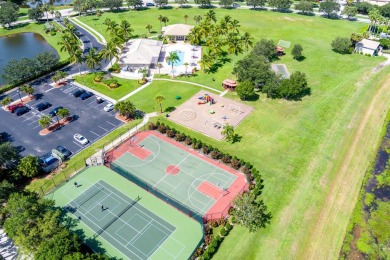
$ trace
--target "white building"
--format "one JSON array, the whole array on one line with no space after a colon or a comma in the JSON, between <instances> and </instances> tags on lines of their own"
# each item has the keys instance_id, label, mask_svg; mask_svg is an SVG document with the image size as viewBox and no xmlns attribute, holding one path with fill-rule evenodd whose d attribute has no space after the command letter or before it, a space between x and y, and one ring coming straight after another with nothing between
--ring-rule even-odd
<instances>
[{"instance_id":1,"label":"white building","mask_svg":"<svg viewBox=\"0 0 390 260\"><path fill-rule=\"evenodd\" d=\"M161 32L163 35L164 36L171 38L177 41L182 41L186 40L187 37L190 32L190 31L195 27L190 25L184 24L174 24L162 28Z\"/></svg>"},{"instance_id":2,"label":"white building","mask_svg":"<svg viewBox=\"0 0 390 260\"><path fill-rule=\"evenodd\" d=\"M379 51L379 47L380 43L379 42L366 39L364 39L361 41L356 43L355 48L355 52L359 53L368 54L372 56L377 54Z\"/></svg>"}]
</instances>

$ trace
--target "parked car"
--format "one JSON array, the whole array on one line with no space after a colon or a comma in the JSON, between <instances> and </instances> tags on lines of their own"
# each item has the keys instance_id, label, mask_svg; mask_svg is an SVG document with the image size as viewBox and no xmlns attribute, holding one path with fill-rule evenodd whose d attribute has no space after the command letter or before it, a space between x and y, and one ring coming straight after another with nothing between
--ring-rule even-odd
<instances>
[{"instance_id":1,"label":"parked car","mask_svg":"<svg viewBox=\"0 0 390 260\"><path fill-rule=\"evenodd\" d=\"M53 117L57 114L58 110L64 108L61 106L59 106L55 108L51 111L49 113L50 116Z\"/></svg>"},{"instance_id":2,"label":"parked car","mask_svg":"<svg viewBox=\"0 0 390 260\"><path fill-rule=\"evenodd\" d=\"M18 108L22 108L23 106L23 104L19 103L17 104L16 104L8 106L8 108L10 111L10 112L14 113L16 109L17 110Z\"/></svg>"},{"instance_id":3,"label":"parked car","mask_svg":"<svg viewBox=\"0 0 390 260\"><path fill-rule=\"evenodd\" d=\"M15 111L15 114L18 116L22 115L26 113L30 110L28 107L24 106L19 108L18 107Z\"/></svg>"},{"instance_id":4,"label":"parked car","mask_svg":"<svg viewBox=\"0 0 390 260\"><path fill-rule=\"evenodd\" d=\"M48 102L43 102L38 104L37 104L35 108L39 111L42 111L52 106L53 105Z\"/></svg>"},{"instance_id":5,"label":"parked car","mask_svg":"<svg viewBox=\"0 0 390 260\"><path fill-rule=\"evenodd\" d=\"M88 144L89 140L85 138L85 137L80 134L75 134L74 137L75 140L79 143L83 145L84 145Z\"/></svg>"},{"instance_id":6,"label":"parked car","mask_svg":"<svg viewBox=\"0 0 390 260\"><path fill-rule=\"evenodd\" d=\"M156 5L152 2L149 2L144 5L148 6L154 6Z\"/></svg>"},{"instance_id":7,"label":"parked car","mask_svg":"<svg viewBox=\"0 0 390 260\"><path fill-rule=\"evenodd\" d=\"M96 99L97 104L99 104L105 101L104 100L104 99L98 96Z\"/></svg>"},{"instance_id":8,"label":"parked car","mask_svg":"<svg viewBox=\"0 0 390 260\"><path fill-rule=\"evenodd\" d=\"M233 3L232 6L234 8L239 8L241 6L239 4L235 3Z\"/></svg>"},{"instance_id":9,"label":"parked car","mask_svg":"<svg viewBox=\"0 0 390 260\"><path fill-rule=\"evenodd\" d=\"M56 147L56 150L61 153L64 157L66 160L72 153L70 151L63 146L61 145L60 145Z\"/></svg>"},{"instance_id":10,"label":"parked car","mask_svg":"<svg viewBox=\"0 0 390 260\"><path fill-rule=\"evenodd\" d=\"M112 109L114 109L114 105L111 103L108 104L102 109L107 112L114 110Z\"/></svg>"},{"instance_id":11,"label":"parked car","mask_svg":"<svg viewBox=\"0 0 390 260\"><path fill-rule=\"evenodd\" d=\"M84 89L79 89L72 94L74 96L72 97L78 98L79 97L86 92Z\"/></svg>"},{"instance_id":12,"label":"parked car","mask_svg":"<svg viewBox=\"0 0 390 260\"><path fill-rule=\"evenodd\" d=\"M91 97L92 95L93 97L93 93L91 92L86 92L84 93L80 96L81 100L85 100Z\"/></svg>"}]
</instances>

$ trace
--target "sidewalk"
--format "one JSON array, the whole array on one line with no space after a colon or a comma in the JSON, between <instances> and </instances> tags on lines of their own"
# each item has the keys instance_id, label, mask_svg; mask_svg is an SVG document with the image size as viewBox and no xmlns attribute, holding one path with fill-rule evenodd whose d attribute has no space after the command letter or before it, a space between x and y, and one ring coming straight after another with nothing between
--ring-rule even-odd
<instances>
[{"instance_id":1,"label":"sidewalk","mask_svg":"<svg viewBox=\"0 0 390 260\"><path fill-rule=\"evenodd\" d=\"M126 133L108 145L104 147L104 151L107 151L113 148L123 142L123 139L125 139L129 138L133 135L140 129L148 123L149 119L149 118L157 116L157 112L151 112L153 113L145 114L144 118L142 122L131 129ZM102 154L102 149L101 149L85 161L89 165L93 165L91 158L101 158Z\"/></svg>"},{"instance_id":2,"label":"sidewalk","mask_svg":"<svg viewBox=\"0 0 390 260\"><path fill-rule=\"evenodd\" d=\"M1 256L6 260L13 260L18 258L18 256L17 247L13 245L13 242L7 235L2 228L1 230L0 228L0 258Z\"/></svg>"}]
</instances>

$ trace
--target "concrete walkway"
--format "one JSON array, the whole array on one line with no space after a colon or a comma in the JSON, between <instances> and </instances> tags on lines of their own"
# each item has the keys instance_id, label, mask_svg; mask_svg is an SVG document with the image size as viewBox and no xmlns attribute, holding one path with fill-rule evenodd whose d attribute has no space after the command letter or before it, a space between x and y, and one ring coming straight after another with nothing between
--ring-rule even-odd
<instances>
[{"instance_id":1,"label":"concrete walkway","mask_svg":"<svg viewBox=\"0 0 390 260\"><path fill-rule=\"evenodd\" d=\"M142 122L131 129L126 133L122 135L114 141L104 147L104 151L107 151L120 144L125 140L129 138L133 135L140 129L148 123L150 118L158 115L157 112L151 112L153 113L145 114L145 115ZM89 165L93 165L91 158L101 158L103 150L101 149L85 161Z\"/></svg>"},{"instance_id":2,"label":"concrete walkway","mask_svg":"<svg viewBox=\"0 0 390 260\"><path fill-rule=\"evenodd\" d=\"M155 80L162 81L166 81L180 83L189 84L202 87L203 88L205 88L216 92L220 94L224 93L221 91L208 86L192 82L187 81L175 80L171 79L157 78L153 79Z\"/></svg>"},{"instance_id":3,"label":"concrete walkway","mask_svg":"<svg viewBox=\"0 0 390 260\"><path fill-rule=\"evenodd\" d=\"M225 95L230 91L228 90L226 90L219 95L219 96L223 97Z\"/></svg>"}]
</instances>

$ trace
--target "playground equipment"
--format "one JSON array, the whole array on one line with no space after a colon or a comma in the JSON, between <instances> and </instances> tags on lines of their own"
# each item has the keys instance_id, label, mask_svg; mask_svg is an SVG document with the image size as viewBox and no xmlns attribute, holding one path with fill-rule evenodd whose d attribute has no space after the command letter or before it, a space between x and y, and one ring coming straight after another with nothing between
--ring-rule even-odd
<instances>
[{"instance_id":1,"label":"playground equipment","mask_svg":"<svg viewBox=\"0 0 390 260\"><path fill-rule=\"evenodd\" d=\"M215 104L215 102L213 98L207 94L203 94L205 95L200 97L197 99L202 100L198 102L198 105L209 103L209 105Z\"/></svg>"}]
</instances>

